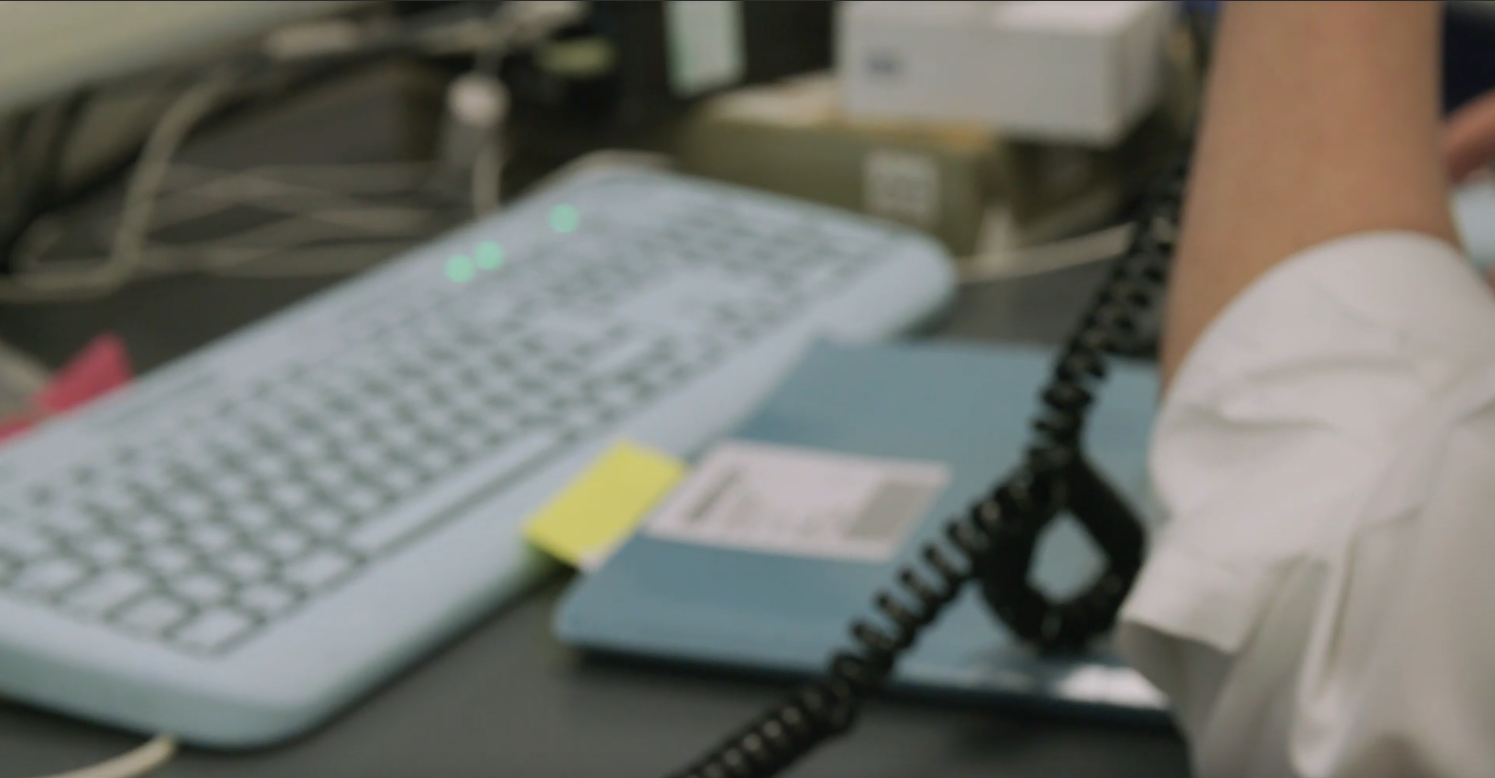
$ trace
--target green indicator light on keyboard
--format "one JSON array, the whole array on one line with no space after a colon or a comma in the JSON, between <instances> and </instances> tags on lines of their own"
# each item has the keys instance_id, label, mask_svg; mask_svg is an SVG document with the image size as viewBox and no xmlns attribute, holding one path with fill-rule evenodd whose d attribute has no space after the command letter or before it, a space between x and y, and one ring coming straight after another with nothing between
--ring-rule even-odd
<instances>
[{"instance_id":1,"label":"green indicator light on keyboard","mask_svg":"<svg viewBox=\"0 0 1495 778\"><path fill-rule=\"evenodd\" d=\"M491 241L487 241L478 245L475 252L475 260L477 267L486 270L498 269L503 264L505 257L504 251L498 243Z\"/></svg>"},{"instance_id":2,"label":"green indicator light on keyboard","mask_svg":"<svg viewBox=\"0 0 1495 778\"><path fill-rule=\"evenodd\" d=\"M453 283L466 283L474 277L475 269L472 259L468 256L459 254L449 258L446 264L446 275Z\"/></svg>"},{"instance_id":3,"label":"green indicator light on keyboard","mask_svg":"<svg viewBox=\"0 0 1495 778\"><path fill-rule=\"evenodd\" d=\"M549 223L554 231L561 234L571 233L579 227L580 215L576 208L568 204L558 204L551 209L549 215Z\"/></svg>"}]
</instances>

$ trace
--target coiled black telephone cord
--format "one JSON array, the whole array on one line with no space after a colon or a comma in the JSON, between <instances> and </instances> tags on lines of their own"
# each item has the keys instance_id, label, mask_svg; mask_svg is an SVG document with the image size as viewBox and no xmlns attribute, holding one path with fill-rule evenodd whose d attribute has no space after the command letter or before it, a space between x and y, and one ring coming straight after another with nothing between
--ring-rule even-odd
<instances>
[{"instance_id":1,"label":"coiled black telephone cord","mask_svg":"<svg viewBox=\"0 0 1495 778\"><path fill-rule=\"evenodd\" d=\"M858 619L850 628L855 645L832 656L826 675L803 686L787 700L741 730L672 778L766 778L777 774L827 740L848 730L865 700L887 680L896 662L969 581L980 580L989 606L1017 636L1047 652L1076 651L1110 629L1143 561L1144 534L1138 518L1089 463L1080 448L1084 421L1107 366L1105 358L1136 338L1140 318L1152 307L1166 280L1182 198L1188 158L1187 151L1145 195L1134 220L1134 235L1056 360L1053 376L1041 395L1041 407L1023 463L965 515L951 520L945 528L946 543L930 542L921 549L921 565L907 565L899 571L897 594L884 589L873 598L881 623ZM1107 556L1107 567L1083 593L1062 602L1052 602L1028 582L1028 573L1040 532L1064 510L1072 514L1091 535Z\"/></svg>"}]
</instances>

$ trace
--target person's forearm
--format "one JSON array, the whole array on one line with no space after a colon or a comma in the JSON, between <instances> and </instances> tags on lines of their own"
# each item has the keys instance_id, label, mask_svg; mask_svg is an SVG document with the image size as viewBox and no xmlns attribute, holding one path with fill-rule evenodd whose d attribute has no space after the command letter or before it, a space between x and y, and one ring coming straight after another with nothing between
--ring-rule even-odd
<instances>
[{"instance_id":1,"label":"person's forearm","mask_svg":"<svg viewBox=\"0 0 1495 778\"><path fill-rule=\"evenodd\" d=\"M1162 360L1166 382L1211 320L1241 291L1274 265L1302 249L1348 234L1381 230L1411 230L1455 241L1442 163L1438 100L1440 5L1432 2L1227 2L1191 178L1165 325Z\"/></svg>"}]
</instances>

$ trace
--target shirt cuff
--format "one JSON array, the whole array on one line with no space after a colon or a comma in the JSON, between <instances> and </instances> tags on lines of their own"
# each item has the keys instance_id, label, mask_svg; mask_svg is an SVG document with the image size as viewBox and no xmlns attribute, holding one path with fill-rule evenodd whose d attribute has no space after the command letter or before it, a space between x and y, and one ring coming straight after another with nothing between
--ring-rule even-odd
<instances>
[{"instance_id":1,"label":"shirt cuff","mask_svg":"<svg viewBox=\"0 0 1495 778\"><path fill-rule=\"evenodd\" d=\"M1155 491L1163 513L1149 558L1122 612L1123 635L1128 624L1199 642L1227 654L1245 642L1285 572L1295 563L1314 556L1337 522L1354 513L1356 494L1397 449L1397 422L1471 368L1495 358L1495 303L1471 266L1448 243L1414 233L1369 233L1342 238L1305 250L1279 264L1240 294L1203 333L1181 365L1159 411L1149 463ZM1123 651L1146 674L1153 662L1124 646Z\"/></svg>"}]
</instances>

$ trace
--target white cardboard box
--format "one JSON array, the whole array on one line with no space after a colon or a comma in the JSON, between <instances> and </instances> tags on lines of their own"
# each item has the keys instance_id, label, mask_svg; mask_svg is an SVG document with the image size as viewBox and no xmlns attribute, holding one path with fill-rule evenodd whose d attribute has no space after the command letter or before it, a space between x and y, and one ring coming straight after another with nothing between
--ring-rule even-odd
<instances>
[{"instance_id":1,"label":"white cardboard box","mask_svg":"<svg viewBox=\"0 0 1495 778\"><path fill-rule=\"evenodd\" d=\"M1159 0L1084 0L887 2L865 1L842 4L837 23L837 73L843 109L848 116L866 118L932 118L982 121L1012 138L1101 146L1113 145L1159 102L1165 78L1166 60L1164 45L1172 17L1170 4Z\"/></svg>"}]
</instances>

